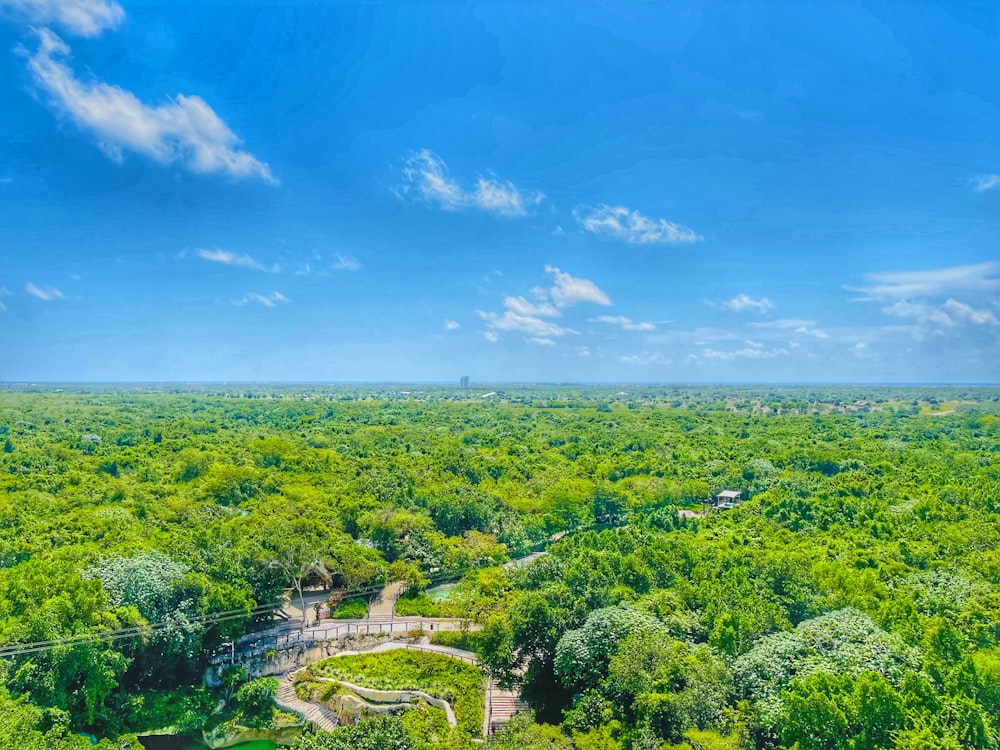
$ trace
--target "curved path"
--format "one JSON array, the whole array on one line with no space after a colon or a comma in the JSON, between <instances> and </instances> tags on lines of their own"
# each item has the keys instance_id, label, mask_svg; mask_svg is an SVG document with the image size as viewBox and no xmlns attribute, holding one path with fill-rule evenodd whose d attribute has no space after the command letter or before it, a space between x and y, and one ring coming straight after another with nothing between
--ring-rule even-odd
<instances>
[{"instance_id":1,"label":"curved path","mask_svg":"<svg viewBox=\"0 0 1000 750\"><path fill-rule=\"evenodd\" d=\"M435 697L423 691L411 689L399 690L379 690L358 685L339 678L313 677L315 681L334 683L344 686L355 693L363 699L367 705L371 705L371 701L383 704L382 710L401 707L409 707L409 703L388 703L393 700L420 698L428 703L444 710L449 727L457 727L457 719L450 703L444 699ZM381 707L375 707L377 711Z\"/></svg>"},{"instance_id":2,"label":"curved path","mask_svg":"<svg viewBox=\"0 0 1000 750\"><path fill-rule=\"evenodd\" d=\"M485 687L483 737L488 736L505 723L516 713L526 707L517 692L501 689L493 678L489 678ZM302 668L286 674L282 679L274 701L281 707L299 714L320 728L330 732L337 724L337 717L327 708L295 698L294 677ZM344 650L323 659L402 649L432 652L463 660L471 664L478 665L478 660L474 653L460 649L432 644L419 644L389 642L361 651ZM456 726L457 722L450 704L435 697L435 703L441 700L450 726ZM345 681L332 678L320 678L324 681L340 682L352 690L359 687ZM433 698L420 691L409 690L405 691L387 691L395 693L405 692ZM361 687L365 692L387 692Z\"/></svg>"},{"instance_id":3,"label":"curved path","mask_svg":"<svg viewBox=\"0 0 1000 750\"><path fill-rule=\"evenodd\" d=\"M458 630L468 626L468 622L457 618L415 618L395 619L395 603L405 588L404 582L394 582L387 585L373 602L365 619L331 621L326 625L318 623L299 631L286 626L281 632L268 635L258 633L257 638L274 639L276 645L282 641L287 644L323 641L347 633L399 632L412 629L427 630ZM324 706L300 700L295 696L294 677L302 668L283 675L274 702L281 708L299 714L319 728L330 732L338 724L337 716ZM517 712L526 708L517 691L501 689L493 678L488 677L485 692L483 736L488 736L505 723ZM417 644L389 641L362 651L344 650L321 659L399 649L407 649L434 652L478 665L478 658L471 652L460 649L432 644ZM449 704L445 710L450 724L454 726L454 715ZM525 559L529 561L544 553L536 553ZM355 686L345 683L351 689Z\"/></svg>"}]
</instances>

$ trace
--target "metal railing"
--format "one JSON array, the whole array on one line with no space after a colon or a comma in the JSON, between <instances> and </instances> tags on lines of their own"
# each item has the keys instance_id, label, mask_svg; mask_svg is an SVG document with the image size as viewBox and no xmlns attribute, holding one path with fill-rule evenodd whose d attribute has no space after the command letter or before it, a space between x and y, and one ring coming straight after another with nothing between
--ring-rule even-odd
<instances>
[{"instance_id":1,"label":"metal railing","mask_svg":"<svg viewBox=\"0 0 1000 750\"><path fill-rule=\"evenodd\" d=\"M390 634L411 631L437 632L442 630L451 631L461 629L462 621L457 619L442 619L421 618L417 619L396 619L340 622L323 625L315 625L303 631L293 631L268 635L239 643L231 653L233 657L237 655L248 657L262 654L272 650L286 650L297 645L306 645L336 639L350 634L363 635ZM224 651L215 655L211 660L215 663L220 663L231 657ZM437 649L422 649L432 651Z\"/></svg>"}]
</instances>

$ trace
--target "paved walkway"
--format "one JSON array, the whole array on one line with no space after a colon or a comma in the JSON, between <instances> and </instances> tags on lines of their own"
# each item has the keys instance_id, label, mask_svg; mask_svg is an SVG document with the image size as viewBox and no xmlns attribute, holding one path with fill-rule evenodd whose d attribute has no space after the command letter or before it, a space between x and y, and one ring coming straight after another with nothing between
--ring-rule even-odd
<instances>
[{"instance_id":1,"label":"paved walkway","mask_svg":"<svg viewBox=\"0 0 1000 750\"><path fill-rule=\"evenodd\" d=\"M405 588L405 583L399 581L391 583L384 588L378 596L371 604L369 608L368 615L369 620L389 617L390 619L394 616L395 603Z\"/></svg>"},{"instance_id":2,"label":"paved walkway","mask_svg":"<svg viewBox=\"0 0 1000 750\"><path fill-rule=\"evenodd\" d=\"M440 630L458 630L470 624L456 618L406 618L397 620L394 613L396 601L405 589L404 582L393 582L385 587L370 605L366 619L348 620L329 620L309 626L300 631L294 620L268 633L261 633L241 639L246 647L259 639L298 643L327 640L347 632L395 632L409 629ZM493 679L489 678L485 687L485 695L483 735L488 737L518 712L527 708L516 690L502 690ZM337 716L324 706L300 700L295 696L294 679L299 669L283 675L274 701L280 708L299 714L322 730L331 731L337 724ZM363 651L341 651L328 658L400 649L418 650L438 653L478 665L478 660L474 653L460 649L432 644L418 644L389 641ZM310 600L320 601L329 594L307 594L307 607ZM527 563L544 553L536 553L514 563ZM290 613L300 614L298 610L290 608ZM449 717L449 724L454 721L453 712Z\"/></svg>"}]
</instances>

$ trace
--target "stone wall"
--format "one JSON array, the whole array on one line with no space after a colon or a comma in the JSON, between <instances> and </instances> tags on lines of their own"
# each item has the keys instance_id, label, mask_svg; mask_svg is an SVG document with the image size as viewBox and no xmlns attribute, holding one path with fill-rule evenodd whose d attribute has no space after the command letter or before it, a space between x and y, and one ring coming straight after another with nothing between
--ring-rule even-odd
<instances>
[{"instance_id":1,"label":"stone wall","mask_svg":"<svg viewBox=\"0 0 1000 750\"><path fill-rule=\"evenodd\" d=\"M250 680L266 676L277 676L326 658L344 650L366 650L392 639L389 634L383 633L359 636L352 634L330 641L306 643L293 643L271 652L247 655L236 654L236 663L246 669ZM221 674L231 663L227 660L209 666L203 676L204 683L212 688L221 685ZM409 640L406 633L396 634L398 640Z\"/></svg>"}]
</instances>

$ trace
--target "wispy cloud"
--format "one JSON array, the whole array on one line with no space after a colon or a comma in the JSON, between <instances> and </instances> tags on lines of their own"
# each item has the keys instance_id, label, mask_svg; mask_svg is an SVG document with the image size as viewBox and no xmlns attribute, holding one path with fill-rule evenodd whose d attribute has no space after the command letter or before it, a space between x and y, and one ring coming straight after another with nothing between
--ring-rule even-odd
<instances>
[{"instance_id":1,"label":"wispy cloud","mask_svg":"<svg viewBox=\"0 0 1000 750\"><path fill-rule=\"evenodd\" d=\"M754 359L768 359L780 356L787 356L789 353L787 349L782 347L778 348L765 349L757 347L748 347L743 349L724 351L726 350L703 349L700 353L700 358L711 360Z\"/></svg>"},{"instance_id":2,"label":"wispy cloud","mask_svg":"<svg viewBox=\"0 0 1000 750\"><path fill-rule=\"evenodd\" d=\"M751 327L763 329L792 330L804 327L808 328L816 326L816 321L801 319L778 319L773 321L761 322L752 322L748 324Z\"/></svg>"},{"instance_id":3,"label":"wispy cloud","mask_svg":"<svg viewBox=\"0 0 1000 750\"><path fill-rule=\"evenodd\" d=\"M618 357L622 363L633 366L666 365L671 363L671 360L658 353L649 354L645 353L640 355L631 355Z\"/></svg>"},{"instance_id":4,"label":"wispy cloud","mask_svg":"<svg viewBox=\"0 0 1000 750\"><path fill-rule=\"evenodd\" d=\"M361 268L361 264L357 259L352 256L347 256L336 254L335 260L331 265L331 270L357 271Z\"/></svg>"},{"instance_id":5,"label":"wispy cloud","mask_svg":"<svg viewBox=\"0 0 1000 750\"><path fill-rule=\"evenodd\" d=\"M563 313L544 297L537 302L532 302L521 296L516 297L508 297L504 299L504 307L520 315L525 315L547 317L559 317Z\"/></svg>"},{"instance_id":6,"label":"wispy cloud","mask_svg":"<svg viewBox=\"0 0 1000 750\"><path fill-rule=\"evenodd\" d=\"M940 306L923 301L913 301L901 300L882 308L883 312L890 316L907 319L923 324L931 324L941 327L952 328L962 324L968 324L976 326L1000 326L1000 322L990 310L977 309L965 303L950 298Z\"/></svg>"},{"instance_id":7,"label":"wispy cloud","mask_svg":"<svg viewBox=\"0 0 1000 750\"><path fill-rule=\"evenodd\" d=\"M625 316L614 316L604 315L588 319L589 322L595 322L616 325L627 331L635 331L646 332L656 330L656 325L652 322L641 322L633 321L629 318Z\"/></svg>"},{"instance_id":8,"label":"wispy cloud","mask_svg":"<svg viewBox=\"0 0 1000 750\"><path fill-rule=\"evenodd\" d=\"M823 330L817 327L816 321L803 319L780 319L776 320L763 322L752 322L748 324L751 327L762 330L769 330L778 332L786 336L791 333L811 336L818 339L829 339L829 334Z\"/></svg>"},{"instance_id":9,"label":"wispy cloud","mask_svg":"<svg viewBox=\"0 0 1000 750\"><path fill-rule=\"evenodd\" d=\"M860 286L845 286L850 291L863 293L862 301L881 301L889 299L908 299L924 297L937 297L966 292L991 292L1000 291L1000 261L988 261L983 263L919 271L883 272L866 274L869 284Z\"/></svg>"},{"instance_id":10,"label":"wispy cloud","mask_svg":"<svg viewBox=\"0 0 1000 750\"><path fill-rule=\"evenodd\" d=\"M50 301L64 298L64 294L57 288L50 286L38 286L33 283L29 282L25 286L25 291L39 299L46 301Z\"/></svg>"},{"instance_id":11,"label":"wispy cloud","mask_svg":"<svg viewBox=\"0 0 1000 750\"><path fill-rule=\"evenodd\" d=\"M974 330L989 331L991 337L995 336L1000 323L996 314L987 307L991 304L996 305L1000 288L1000 260L977 264L919 271L873 273L866 275L869 285L847 288L863 295L858 301L880 303L883 314L908 321L911 335L917 340L945 336L955 340L961 339L966 333L975 336Z\"/></svg>"},{"instance_id":12,"label":"wispy cloud","mask_svg":"<svg viewBox=\"0 0 1000 750\"><path fill-rule=\"evenodd\" d=\"M529 210L540 203L545 197L543 193L518 187L513 182L502 180L492 174L477 177L473 186L466 188L450 176L446 163L427 148L412 154L406 159L402 171L403 182L394 189L400 198L422 201L452 211L467 209L477 209L502 217L519 217L527 215Z\"/></svg>"},{"instance_id":13,"label":"wispy cloud","mask_svg":"<svg viewBox=\"0 0 1000 750\"><path fill-rule=\"evenodd\" d=\"M821 339L828 339L829 335L824 331L815 327L801 326L794 329L796 333L812 336Z\"/></svg>"},{"instance_id":14,"label":"wispy cloud","mask_svg":"<svg viewBox=\"0 0 1000 750\"><path fill-rule=\"evenodd\" d=\"M252 302L271 308L275 307L280 303L286 303L289 301L282 293L275 291L268 294L262 294L251 292L246 293L243 298L233 301L233 305L242 306Z\"/></svg>"},{"instance_id":15,"label":"wispy cloud","mask_svg":"<svg viewBox=\"0 0 1000 750\"><path fill-rule=\"evenodd\" d=\"M445 320L444 327L446 331L453 331L458 330L462 327L457 321L451 320Z\"/></svg>"},{"instance_id":16,"label":"wispy cloud","mask_svg":"<svg viewBox=\"0 0 1000 750\"><path fill-rule=\"evenodd\" d=\"M526 339L526 341L531 344L549 347L555 346L556 343L553 339L541 337L531 337Z\"/></svg>"},{"instance_id":17,"label":"wispy cloud","mask_svg":"<svg viewBox=\"0 0 1000 750\"><path fill-rule=\"evenodd\" d=\"M202 98L180 94L170 102L157 106L145 105L132 93L114 85L99 81L81 81L63 60L70 52L69 48L53 31L38 29L39 47L27 60L36 85L50 95L53 106L74 121L77 126L93 133L102 151L115 162L123 162L125 150L140 153L163 164L176 164L197 174L223 174L236 179L259 179L272 184L277 183L269 167L246 151L239 150L240 140Z\"/></svg>"},{"instance_id":18,"label":"wispy cloud","mask_svg":"<svg viewBox=\"0 0 1000 750\"><path fill-rule=\"evenodd\" d=\"M961 320L976 325L988 325L995 326L1000 324L997 318L991 311L976 309L969 305L949 298L943 305L943 309L951 315L953 319Z\"/></svg>"},{"instance_id":19,"label":"wispy cloud","mask_svg":"<svg viewBox=\"0 0 1000 750\"><path fill-rule=\"evenodd\" d=\"M56 25L75 35L86 37L95 37L106 29L113 29L120 25L125 18L125 13L121 6L113 0L0 0L0 11L7 12L28 23L43 26Z\"/></svg>"},{"instance_id":20,"label":"wispy cloud","mask_svg":"<svg viewBox=\"0 0 1000 750\"><path fill-rule=\"evenodd\" d=\"M498 334L493 331L487 331L482 332L483 338L492 343L498 342L500 338Z\"/></svg>"},{"instance_id":21,"label":"wispy cloud","mask_svg":"<svg viewBox=\"0 0 1000 750\"><path fill-rule=\"evenodd\" d=\"M721 303L722 308L735 312L751 311L760 314L766 313L775 308L774 303L766 297L755 299L746 294L740 294L733 298Z\"/></svg>"},{"instance_id":22,"label":"wispy cloud","mask_svg":"<svg viewBox=\"0 0 1000 750\"><path fill-rule=\"evenodd\" d=\"M651 219L634 210L621 206L601 205L595 208L579 207L574 210L574 215L584 230L603 238L623 240L633 244L681 244L698 242L703 238L687 227L662 219Z\"/></svg>"},{"instance_id":23,"label":"wispy cloud","mask_svg":"<svg viewBox=\"0 0 1000 750\"><path fill-rule=\"evenodd\" d=\"M246 253L235 253L231 251L216 248L212 250L206 249L202 249L198 250L198 256L205 260L226 265L246 268L254 270L267 270L275 272L281 269L277 266L273 266L269 269Z\"/></svg>"},{"instance_id":24,"label":"wispy cloud","mask_svg":"<svg viewBox=\"0 0 1000 750\"><path fill-rule=\"evenodd\" d=\"M977 176L972 179L975 191L983 191L1000 188L1000 174L993 173L995 174L986 174Z\"/></svg>"}]
</instances>

